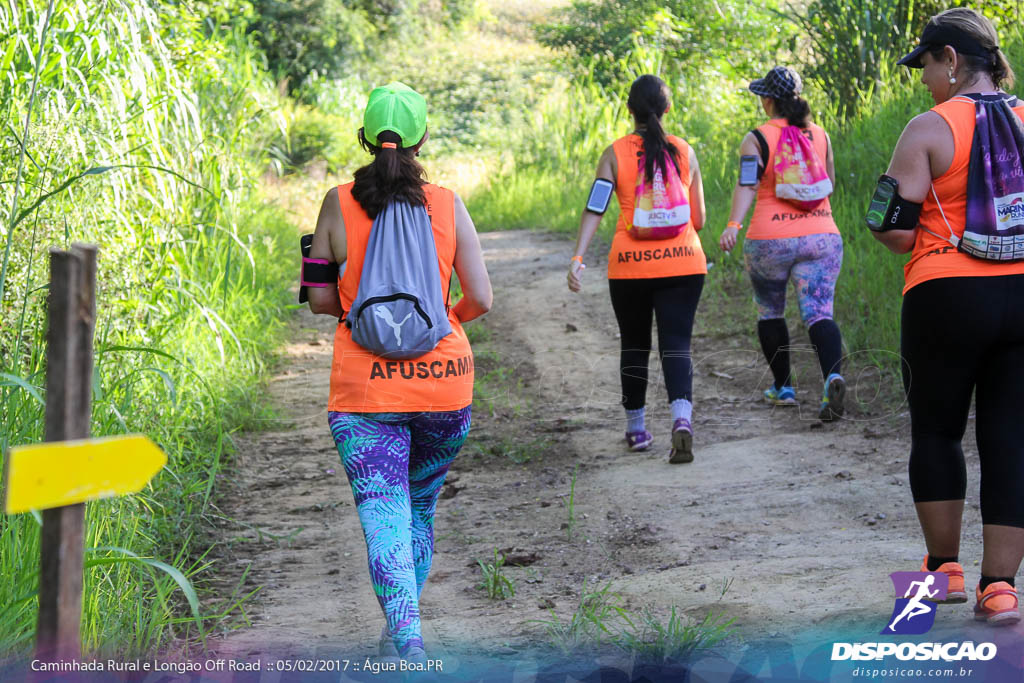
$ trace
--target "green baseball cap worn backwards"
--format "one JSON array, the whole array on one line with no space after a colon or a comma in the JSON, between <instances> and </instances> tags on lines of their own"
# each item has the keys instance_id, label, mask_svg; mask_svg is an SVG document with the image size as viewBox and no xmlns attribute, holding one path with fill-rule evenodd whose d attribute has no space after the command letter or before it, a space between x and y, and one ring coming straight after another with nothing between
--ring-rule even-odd
<instances>
[{"instance_id":1,"label":"green baseball cap worn backwards","mask_svg":"<svg viewBox=\"0 0 1024 683\"><path fill-rule=\"evenodd\" d=\"M379 146L378 136L381 132L389 130L400 135L402 147L413 147L421 141L426 131L426 102L420 94L401 82L393 82L376 88L370 94L363 120L364 134L367 141L374 146Z\"/></svg>"}]
</instances>

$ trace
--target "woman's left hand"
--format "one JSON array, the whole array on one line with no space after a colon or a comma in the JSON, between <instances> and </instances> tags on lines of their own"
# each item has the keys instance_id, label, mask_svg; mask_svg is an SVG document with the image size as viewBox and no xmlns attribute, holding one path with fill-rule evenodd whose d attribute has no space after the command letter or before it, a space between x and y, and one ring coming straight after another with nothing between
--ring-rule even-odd
<instances>
[{"instance_id":1,"label":"woman's left hand","mask_svg":"<svg viewBox=\"0 0 1024 683\"><path fill-rule=\"evenodd\" d=\"M580 260L574 259L571 263L567 277L569 290L575 293L581 292L582 287L581 275L583 271L586 267Z\"/></svg>"},{"instance_id":2,"label":"woman's left hand","mask_svg":"<svg viewBox=\"0 0 1024 683\"><path fill-rule=\"evenodd\" d=\"M739 230L734 227L726 227L720 236L719 245L726 253L730 252L735 247Z\"/></svg>"}]
</instances>

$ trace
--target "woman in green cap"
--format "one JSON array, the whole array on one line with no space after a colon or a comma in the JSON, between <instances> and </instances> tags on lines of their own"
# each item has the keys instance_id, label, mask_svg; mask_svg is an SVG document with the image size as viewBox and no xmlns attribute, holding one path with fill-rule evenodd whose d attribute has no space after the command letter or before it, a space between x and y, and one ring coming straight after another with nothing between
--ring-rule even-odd
<instances>
[{"instance_id":1,"label":"woman in green cap","mask_svg":"<svg viewBox=\"0 0 1024 683\"><path fill-rule=\"evenodd\" d=\"M370 96L358 138L373 160L355 172L354 181L329 190L322 204L309 257L345 267L336 284L309 290L311 311L341 318L335 337L328 413L330 426L349 480L366 540L371 583L387 620L381 638L381 654L396 654L409 659L424 658L418 600L431 566L433 551L433 516L445 475L469 432L473 382L472 351L461 324L488 312L493 296L475 227L461 199L450 190L426 182L424 169L415 158L427 138L426 105L422 96L399 82L376 88ZM416 356L380 355L357 344L347 321L364 273L372 273L371 262L387 259L367 246L389 249L388 242L371 239L376 217L401 205L411 211L424 206L430 219L422 234L432 235L431 257L420 259L419 270L440 276L441 292L448 291L453 271L457 274L464 295L447 313L451 330L430 350ZM376 316L386 319L401 344L402 316L375 309ZM357 327L362 324L361 309L354 315ZM398 239L389 247L399 251Z\"/></svg>"}]
</instances>

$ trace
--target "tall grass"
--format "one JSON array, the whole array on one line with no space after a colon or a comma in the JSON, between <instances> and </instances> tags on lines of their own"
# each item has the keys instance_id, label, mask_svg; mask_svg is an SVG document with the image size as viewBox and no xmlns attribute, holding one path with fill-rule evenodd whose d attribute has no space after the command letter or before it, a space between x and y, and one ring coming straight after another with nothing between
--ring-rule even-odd
<instances>
[{"instance_id":1,"label":"tall grass","mask_svg":"<svg viewBox=\"0 0 1024 683\"><path fill-rule=\"evenodd\" d=\"M166 469L139 495L89 504L82 636L85 650L137 654L169 646L173 636L201 637L225 608L198 603L194 590L208 564L203 526L218 514L214 504L216 483L231 451L231 432L266 417L259 386L267 354L281 338L285 287L291 275L291 230L278 212L262 204L253 182L263 167L252 158L255 145L271 128L265 117L278 101L242 28L216 28L186 4L163 0L55 0L48 23L46 4L30 0L1 0L0 13L0 220L9 252L0 289L0 461L7 447L42 439L45 366L45 299L48 275L47 250L79 239L100 245L92 431L95 436L141 430L157 440L170 457ZM38 515L0 516L0 654L28 649L34 632L39 550Z\"/></svg>"}]
</instances>

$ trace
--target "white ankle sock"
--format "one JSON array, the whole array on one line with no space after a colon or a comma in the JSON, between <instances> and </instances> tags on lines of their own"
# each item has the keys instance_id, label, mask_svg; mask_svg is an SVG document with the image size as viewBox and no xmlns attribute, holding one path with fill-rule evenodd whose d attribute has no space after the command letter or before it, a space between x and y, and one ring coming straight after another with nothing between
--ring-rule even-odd
<instances>
[{"instance_id":1,"label":"white ankle sock","mask_svg":"<svg viewBox=\"0 0 1024 683\"><path fill-rule=\"evenodd\" d=\"M637 432L645 430L645 407L641 407L641 408L633 410L626 409L627 424L626 428L627 432Z\"/></svg>"},{"instance_id":2,"label":"white ankle sock","mask_svg":"<svg viewBox=\"0 0 1024 683\"><path fill-rule=\"evenodd\" d=\"M693 407L691 401L684 399L678 399L671 402L671 409L673 422L678 419L684 418L692 422L692 411Z\"/></svg>"}]
</instances>

